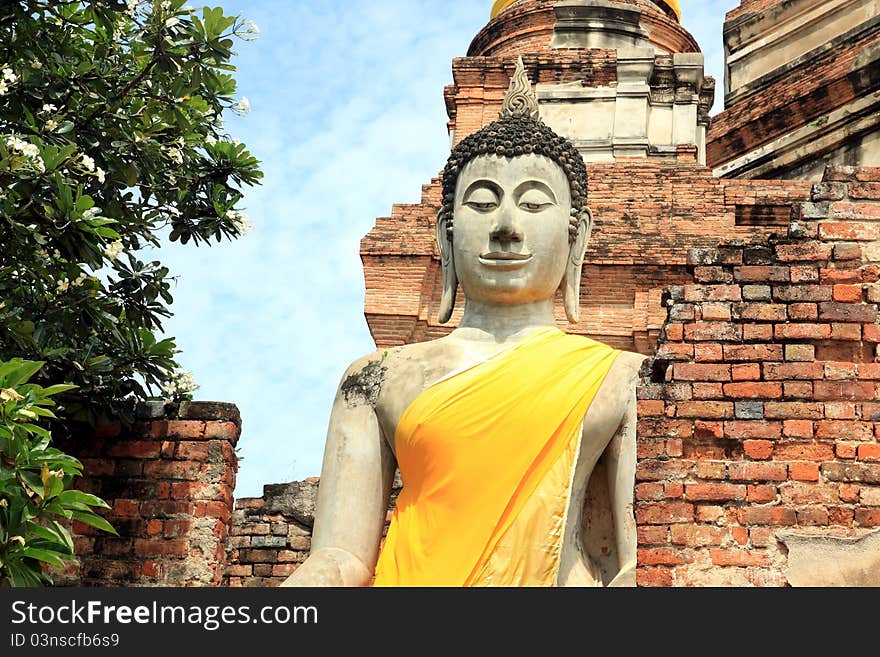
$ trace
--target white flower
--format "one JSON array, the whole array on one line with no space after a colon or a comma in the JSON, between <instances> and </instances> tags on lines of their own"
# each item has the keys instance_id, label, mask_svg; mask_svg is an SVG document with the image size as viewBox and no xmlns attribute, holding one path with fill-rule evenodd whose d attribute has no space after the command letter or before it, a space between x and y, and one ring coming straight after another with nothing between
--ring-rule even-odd
<instances>
[{"instance_id":1,"label":"white flower","mask_svg":"<svg viewBox=\"0 0 880 657\"><path fill-rule=\"evenodd\" d=\"M237 145L241 145L241 140L237 138L234 138L232 141L233 144L237 146Z\"/></svg>"},{"instance_id":2,"label":"white flower","mask_svg":"<svg viewBox=\"0 0 880 657\"><path fill-rule=\"evenodd\" d=\"M183 155L180 149L175 147L167 149L168 156L178 164L183 164Z\"/></svg>"},{"instance_id":3,"label":"white flower","mask_svg":"<svg viewBox=\"0 0 880 657\"><path fill-rule=\"evenodd\" d=\"M81 161L84 167L89 171L95 171L95 163L94 159L89 156L85 154L82 154Z\"/></svg>"},{"instance_id":4,"label":"white flower","mask_svg":"<svg viewBox=\"0 0 880 657\"><path fill-rule=\"evenodd\" d=\"M104 255L110 260L116 260L120 256L124 249L123 244L121 240L116 241L111 243L106 247L104 251Z\"/></svg>"},{"instance_id":5,"label":"white flower","mask_svg":"<svg viewBox=\"0 0 880 657\"><path fill-rule=\"evenodd\" d=\"M35 59L30 62L30 66L35 69L40 69L44 66L43 65L39 60Z\"/></svg>"},{"instance_id":6,"label":"white flower","mask_svg":"<svg viewBox=\"0 0 880 657\"><path fill-rule=\"evenodd\" d=\"M27 157L32 158L37 158L39 155L39 149L36 145L29 143L25 143L23 147L19 150Z\"/></svg>"},{"instance_id":7,"label":"white flower","mask_svg":"<svg viewBox=\"0 0 880 657\"><path fill-rule=\"evenodd\" d=\"M216 139L212 134L208 134L205 138L205 142L210 145L212 145L216 144L217 140Z\"/></svg>"},{"instance_id":8,"label":"white flower","mask_svg":"<svg viewBox=\"0 0 880 657\"><path fill-rule=\"evenodd\" d=\"M106 173L101 167L97 167L95 172L97 177L99 181L99 183L103 184L105 182L106 178Z\"/></svg>"},{"instance_id":9,"label":"white flower","mask_svg":"<svg viewBox=\"0 0 880 657\"><path fill-rule=\"evenodd\" d=\"M171 7L171 2L168 0L164 0L161 4L161 9L164 11L170 11Z\"/></svg>"},{"instance_id":10,"label":"white flower","mask_svg":"<svg viewBox=\"0 0 880 657\"><path fill-rule=\"evenodd\" d=\"M13 84L17 81L17 77L11 68L3 68L2 73L3 80Z\"/></svg>"},{"instance_id":11,"label":"white flower","mask_svg":"<svg viewBox=\"0 0 880 657\"><path fill-rule=\"evenodd\" d=\"M70 281L66 278L57 282L56 289L56 293L64 293L68 291L70 286Z\"/></svg>"},{"instance_id":12,"label":"white flower","mask_svg":"<svg viewBox=\"0 0 880 657\"><path fill-rule=\"evenodd\" d=\"M83 213L83 220L90 220L101 215L101 209L95 206L90 208Z\"/></svg>"},{"instance_id":13,"label":"white flower","mask_svg":"<svg viewBox=\"0 0 880 657\"><path fill-rule=\"evenodd\" d=\"M47 130L51 132L57 129L58 125L57 121L53 120L54 119L50 119L46 122L45 126Z\"/></svg>"},{"instance_id":14,"label":"white flower","mask_svg":"<svg viewBox=\"0 0 880 657\"><path fill-rule=\"evenodd\" d=\"M87 279L88 278L86 274L82 273L71 283L74 287L78 287L83 285Z\"/></svg>"},{"instance_id":15,"label":"white flower","mask_svg":"<svg viewBox=\"0 0 880 657\"><path fill-rule=\"evenodd\" d=\"M8 90L8 85L2 80L0 80L0 96L2 96L6 94Z\"/></svg>"},{"instance_id":16,"label":"white flower","mask_svg":"<svg viewBox=\"0 0 880 657\"><path fill-rule=\"evenodd\" d=\"M171 207L167 209L168 214L173 217L177 217L181 216L181 212L175 207Z\"/></svg>"},{"instance_id":17,"label":"white flower","mask_svg":"<svg viewBox=\"0 0 880 657\"><path fill-rule=\"evenodd\" d=\"M53 256L56 260L61 258L61 254L59 250L57 249L56 248L53 252Z\"/></svg>"},{"instance_id":18,"label":"white flower","mask_svg":"<svg viewBox=\"0 0 880 657\"><path fill-rule=\"evenodd\" d=\"M57 111L57 107L53 104L47 103L42 106L42 108L39 113L53 113Z\"/></svg>"},{"instance_id":19,"label":"white flower","mask_svg":"<svg viewBox=\"0 0 880 657\"><path fill-rule=\"evenodd\" d=\"M47 238L39 233L35 233L34 235L34 239L38 244L42 246L46 244L47 242Z\"/></svg>"},{"instance_id":20,"label":"white flower","mask_svg":"<svg viewBox=\"0 0 880 657\"><path fill-rule=\"evenodd\" d=\"M249 99L244 95L237 104L232 107L233 111L240 115L244 115L249 113L251 111L251 107Z\"/></svg>"},{"instance_id":21,"label":"white flower","mask_svg":"<svg viewBox=\"0 0 880 657\"><path fill-rule=\"evenodd\" d=\"M260 31L258 25L253 21L249 20L245 22L246 28L242 34L241 33L242 38L248 41L253 41L258 39L260 35Z\"/></svg>"},{"instance_id":22,"label":"white flower","mask_svg":"<svg viewBox=\"0 0 880 657\"><path fill-rule=\"evenodd\" d=\"M193 392L200 387L195 383L193 374L187 371L177 370L163 386L164 389L168 394L173 395L180 393L184 394Z\"/></svg>"},{"instance_id":23,"label":"white flower","mask_svg":"<svg viewBox=\"0 0 880 657\"><path fill-rule=\"evenodd\" d=\"M233 223L237 232L240 236L244 236L254 231L255 227L251 224L249 216L246 214L236 210L231 210L227 212L227 216Z\"/></svg>"}]
</instances>

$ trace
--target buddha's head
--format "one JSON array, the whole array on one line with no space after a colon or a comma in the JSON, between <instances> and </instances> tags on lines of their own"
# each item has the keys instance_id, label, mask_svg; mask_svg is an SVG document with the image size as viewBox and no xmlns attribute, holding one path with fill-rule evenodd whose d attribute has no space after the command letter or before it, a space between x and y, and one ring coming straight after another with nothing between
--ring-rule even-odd
<instances>
[{"instance_id":1,"label":"buddha's head","mask_svg":"<svg viewBox=\"0 0 880 657\"><path fill-rule=\"evenodd\" d=\"M497 305L519 305L551 299L562 288L566 314L570 322L578 322L580 282L584 255L592 227L592 217L587 205L587 173L582 157L570 142L539 121L537 104L520 58L499 120L464 139L452 152L443 174L443 202L437 224L437 238L441 254L444 285L439 321L446 323L451 318L459 283L466 298Z\"/></svg>"}]
</instances>

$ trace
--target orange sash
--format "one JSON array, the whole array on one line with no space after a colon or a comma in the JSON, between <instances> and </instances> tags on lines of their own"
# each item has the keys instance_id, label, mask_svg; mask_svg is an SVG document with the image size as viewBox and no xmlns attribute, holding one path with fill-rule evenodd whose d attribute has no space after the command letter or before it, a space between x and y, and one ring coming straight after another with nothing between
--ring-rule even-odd
<instances>
[{"instance_id":1,"label":"orange sash","mask_svg":"<svg viewBox=\"0 0 880 657\"><path fill-rule=\"evenodd\" d=\"M584 416L620 351L586 338L568 335L553 327L535 331L515 346L430 387L405 410L394 436L403 485L376 571L375 586L555 586L573 471Z\"/></svg>"}]
</instances>

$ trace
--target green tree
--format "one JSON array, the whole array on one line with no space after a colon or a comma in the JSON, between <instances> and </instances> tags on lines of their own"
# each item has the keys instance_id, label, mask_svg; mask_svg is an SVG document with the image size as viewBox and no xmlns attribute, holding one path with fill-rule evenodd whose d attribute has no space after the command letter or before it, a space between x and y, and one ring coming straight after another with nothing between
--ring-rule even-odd
<instances>
[{"instance_id":1,"label":"green tree","mask_svg":"<svg viewBox=\"0 0 880 657\"><path fill-rule=\"evenodd\" d=\"M76 1L26 0L0 3L0 361L17 357L46 364L35 376L38 383L66 381L77 387L59 395L59 416L92 423L103 416L130 418L131 400L147 398L176 375L174 339L161 339L162 319L170 316L172 274L159 262L145 260L144 249L158 245L166 233L173 240L197 245L237 238L250 230L247 216L239 209L243 186L257 184L262 176L258 163L245 146L224 132L223 111L248 112L247 98L237 98L232 60L234 39L255 39L257 27L239 16L226 16L221 8L192 9L181 0ZM187 392L178 377L177 394Z\"/></svg>"},{"instance_id":2,"label":"green tree","mask_svg":"<svg viewBox=\"0 0 880 657\"><path fill-rule=\"evenodd\" d=\"M44 566L60 566L74 558L74 547L70 533L63 522L77 520L105 531L116 533L106 520L93 512L93 507L108 508L106 503L94 496L70 488L74 478L82 473L82 464L76 459L50 446L51 434L38 424L41 418L54 418L52 396L71 391L72 385L57 385L46 388L27 382L44 364L17 359L0 363L0 586L30 587L53 583Z\"/></svg>"}]
</instances>

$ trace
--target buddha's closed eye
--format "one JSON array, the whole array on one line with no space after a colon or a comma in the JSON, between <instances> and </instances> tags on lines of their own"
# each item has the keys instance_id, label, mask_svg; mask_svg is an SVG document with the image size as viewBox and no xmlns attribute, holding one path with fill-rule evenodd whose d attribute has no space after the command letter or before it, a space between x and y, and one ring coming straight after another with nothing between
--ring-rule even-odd
<instances>
[{"instance_id":1,"label":"buddha's closed eye","mask_svg":"<svg viewBox=\"0 0 880 657\"><path fill-rule=\"evenodd\" d=\"M553 198L545 192L539 188L533 188L525 191L520 197L518 205L521 209L531 212L540 212L556 205Z\"/></svg>"},{"instance_id":2,"label":"buddha's closed eye","mask_svg":"<svg viewBox=\"0 0 880 657\"><path fill-rule=\"evenodd\" d=\"M497 192L488 186L478 186L469 190L463 201L463 205L479 212L489 212L499 206L499 196Z\"/></svg>"}]
</instances>

